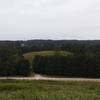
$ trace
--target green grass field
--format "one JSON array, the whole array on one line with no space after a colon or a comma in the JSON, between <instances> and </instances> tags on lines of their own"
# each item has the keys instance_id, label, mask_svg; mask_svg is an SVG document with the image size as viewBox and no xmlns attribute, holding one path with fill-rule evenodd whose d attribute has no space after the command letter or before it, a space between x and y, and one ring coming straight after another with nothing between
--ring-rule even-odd
<instances>
[{"instance_id":1,"label":"green grass field","mask_svg":"<svg viewBox=\"0 0 100 100\"><path fill-rule=\"evenodd\" d=\"M98 82L99 83L93 82L76 82L72 81L74 82L68 81L64 82L60 81L62 82L54 81L23 81L7 80L1 80L0 83L0 100L100 100L100 83Z\"/></svg>"},{"instance_id":2,"label":"green grass field","mask_svg":"<svg viewBox=\"0 0 100 100\"><path fill-rule=\"evenodd\" d=\"M32 61L36 55L46 56L51 55L51 56L55 54L55 51L41 51L39 52L31 52L24 54L24 57L28 60L29 60L30 63L32 63ZM70 55L72 55L72 53L64 51L59 51L60 54L65 56Z\"/></svg>"}]
</instances>

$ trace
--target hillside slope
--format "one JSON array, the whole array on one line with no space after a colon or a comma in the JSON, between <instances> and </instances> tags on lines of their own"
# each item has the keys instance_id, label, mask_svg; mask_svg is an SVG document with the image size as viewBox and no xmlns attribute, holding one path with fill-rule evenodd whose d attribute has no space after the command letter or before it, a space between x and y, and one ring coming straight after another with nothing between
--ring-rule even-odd
<instances>
[{"instance_id":1,"label":"hillside slope","mask_svg":"<svg viewBox=\"0 0 100 100\"><path fill-rule=\"evenodd\" d=\"M33 60L35 56L39 55L42 56L46 56L51 55L52 56L56 54L57 52L53 51L40 51L38 52L33 52L25 53L24 55L25 59L26 59L31 63L32 63L32 59ZM72 55L72 53L71 52L63 51L58 51L58 52L60 55L69 56L67 55Z\"/></svg>"}]
</instances>

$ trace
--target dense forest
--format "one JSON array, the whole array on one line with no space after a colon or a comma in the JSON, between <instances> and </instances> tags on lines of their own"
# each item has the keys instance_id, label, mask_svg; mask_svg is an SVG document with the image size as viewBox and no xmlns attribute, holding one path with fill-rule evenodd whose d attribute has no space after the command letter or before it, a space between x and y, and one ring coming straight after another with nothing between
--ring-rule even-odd
<instances>
[{"instance_id":1,"label":"dense forest","mask_svg":"<svg viewBox=\"0 0 100 100\"><path fill-rule=\"evenodd\" d=\"M0 41L0 75L3 76L15 76L17 75L22 76L27 76L34 72L37 73L52 75L62 76L75 77L96 77L100 78L100 40L30 40L26 41ZM55 51L55 55L51 56L38 56L37 54L33 60L32 65L24 58L23 54L30 52L39 51L48 51L50 50ZM72 53L72 55L66 56L62 55L61 56L59 51L66 51Z\"/></svg>"},{"instance_id":2,"label":"dense forest","mask_svg":"<svg viewBox=\"0 0 100 100\"><path fill-rule=\"evenodd\" d=\"M55 50L57 49L62 50L74 52L99 52L100 50L100 40L28 40L26 41L0 41L0 46L3 45L12 44L18 49L22 52L20 53L25 53L29 52L38 51Z\"/></svg>"},{"instance_id":3,"label":"dense forest","mask_svg":"<svg viewBox=\"0 0 100 100\"><path fill-rule=\"evenodd\" d=\"M14 44L15 42L16 47L20 48L22 52L23 53L37 51L41 51L52 50L56 50L56 49L68 51L75 52L85 52L83 51L90 52L99 52L100 50L100 40L29 40L27 41L13 41Z\"/></svg>"},{"instance_id":4,"label":"dense forest","mask_svg":"<svg viewBox=\"0 0 100 100\"><path fill-rule=\"evenodd\" d=\"M30 74L31 70L29 62L25 59L18 49L16 49L16 47L12 44L7 43L7 44L0 45L0 76L28 76Z\"/></svg>"}]
</instances>

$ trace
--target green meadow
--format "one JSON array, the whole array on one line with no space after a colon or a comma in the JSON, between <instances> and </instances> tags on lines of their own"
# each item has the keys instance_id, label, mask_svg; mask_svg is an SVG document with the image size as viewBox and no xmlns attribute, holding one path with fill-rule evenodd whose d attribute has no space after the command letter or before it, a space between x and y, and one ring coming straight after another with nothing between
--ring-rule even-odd
<instances>
[{"instance_id":1,"label":"green meadow","mask_svg":"<svg viewBox=\"0 0 100 100\"><path fill-rule=\"evenodd\" d=\"M36 80L32 81L28 81L22 80L24 81L10 80L1 80L0 83L0 100L100 100L100 83L98 82L85 82L69 81L34 81Z\"/></svg>"}]
</instances>

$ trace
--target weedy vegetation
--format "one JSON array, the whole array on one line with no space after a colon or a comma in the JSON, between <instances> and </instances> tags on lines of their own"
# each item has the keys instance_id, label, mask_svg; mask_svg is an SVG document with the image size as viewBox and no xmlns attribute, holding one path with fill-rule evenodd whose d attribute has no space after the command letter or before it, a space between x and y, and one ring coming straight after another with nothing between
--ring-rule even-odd
<instances>
[{"instance_id":1,"label":"weedy vegetation","mask_svg":"<svg viewBox=\"0 0 100 100\"><path fill-rule=\"evenodd\" d=\"M8 80L1 80L0 83L0 100L100 100L100 83L98 82L85 82L69 81L34 81L36 80L32 81L28 81L22 80L24 81Z\"/></svg>"}]
</instances>

